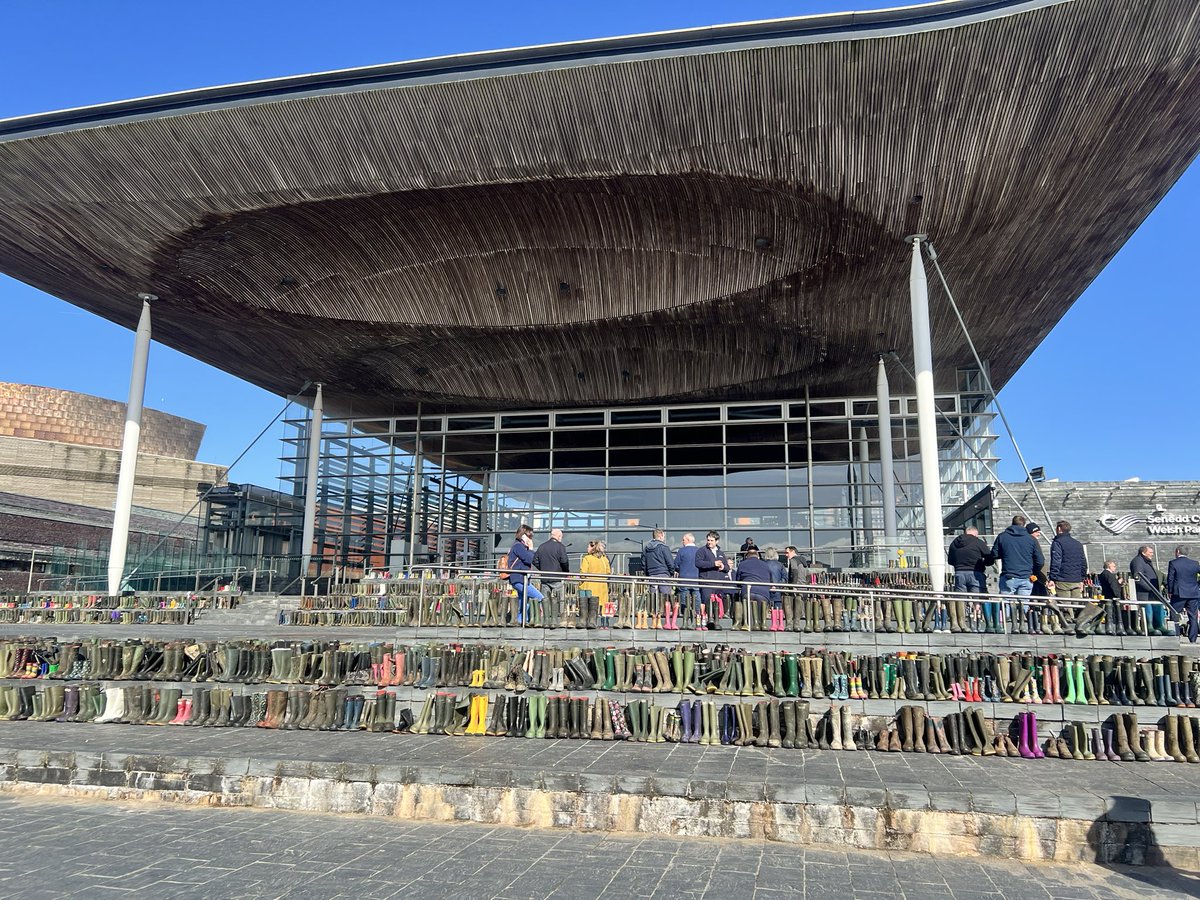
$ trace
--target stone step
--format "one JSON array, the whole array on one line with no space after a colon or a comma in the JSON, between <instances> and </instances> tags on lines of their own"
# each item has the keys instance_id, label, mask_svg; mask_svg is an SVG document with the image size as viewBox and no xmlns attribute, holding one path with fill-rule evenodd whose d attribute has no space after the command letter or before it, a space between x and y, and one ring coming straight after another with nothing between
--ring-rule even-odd
<instances>
[{"instance_id":1,"label":"stone step","mask_svg":"<svg viewBox=\"0 0 1200 900\"><path fill-rule=\"evenodd\" d=\"M7 792L100 799L147 799L212 806L244 806L585 831L763 840L786 844L1015 859L1170 865L1192 872L1200 865L1200 766L1049 759L1034 760L899 753L813 751L677 745L274 730L244 728L198 729L21 722L5 728L0 755L0 786Z\"/></svg>"}]
</instances>

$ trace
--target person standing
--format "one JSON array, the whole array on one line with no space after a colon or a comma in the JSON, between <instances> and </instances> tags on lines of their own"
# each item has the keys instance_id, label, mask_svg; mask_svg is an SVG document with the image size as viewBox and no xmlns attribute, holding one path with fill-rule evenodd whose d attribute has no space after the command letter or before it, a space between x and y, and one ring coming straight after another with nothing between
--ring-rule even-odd
<instances>
[{"instance_id":1,"label":"person standing","mask_svg":"<svg viewBox=\"0 0 1200 900\"><path fill-rule=\"evenodd\" d=\"M564 607L565 591L565 581L557 574L571 571L566 549L562 542L563 533L561 529L555 528L551 530L549 538L536 548L533 559L533 568L541 573L540 581L545 594L556 607L548 617L552 620L557 616L557 625L565 626L570 618L570 610Z\"/></svg>"},{"instance_id":2,"label":"person standing","mask_svg":"<svg viewBox=\"0 0 1200 900\"><path fill-rule=\"evenodd\" d=\"M1162 607L1159 575L1153 564L1154 549L1148 545L1141 545L1129 565L1129 571L1135 583L1135 598L1142 604L1146 604L1148 632L1153 635L1169 634L1165 626L1165 611Z\"/></svg>"},{"instance_id":3,"label":"person standing","mask_svg":"<svg viewBox=\"0 0 1200 900\"><path fill-rule=\"evenodd\" d=\"M1122 588L1117 572L1117 563L1112 560L1107 560L1098 578L1098 583L1101 593L1101 599L1083 598L1089 602L1075 616L1075 626L1076 636L1083 637L1096 633L1102 619L1106 622L1106 633L1121 635L1125 634L1119 615L1120 604L1123 594Z\"/></svg>"},{"instance_id":4,"label":"person standing","mask_svg":"<svg viewBox=\"0 0 1200 900\"><path fill-rule=\"evenodd\" d=\"M992 546L992 557L1001 563L999 586L1001 595L1020 597L1028 597L1032 592L1031 576L1044 565L1044 556L1027 526L1027 519L1020 514L1012 518L1012 524L997 536ZM1019 599L1015 608L1010 607L1013 631L1027 634L1028 626L1025 604Z\"/></svg>"},{"instance_id":5,"label":"person standing","mask_svg":"<svg viewBox=\"0 0 1200 900\"><path fill-rule=\"evenodd\" d=\"M533 568L533 529L528 525L523 523L518 527L514 542L507 555L506 566L509 584L516 591L518 602L516 624L525 624L530 618L533 612L532 602L539 602L543 600L543 594L529 582L528 574Z\"/></svg>"},{"instance_id":6,"label":"person standing","mask_svg":"<svg viewBox=\"0 0 1200 900\"><path fill-rule=\"evenodd\" d=\"M581 592L587 591L597 604L601 617L601 627L611 627L615 610L610 598L608 580L586 580L581 583ZM611 562L605 554L606 544L602 541L589 541L587 554L581 559L580 568L581 574L608 576L612 574Z\"/></svg>"},{"instance_id":7,"label":"person standing","mask_svg":"<svg viewBox=\"0 0 1200 900\"><path fill-rule=\"evenodd\" d=\"M700 589L701 601L707 610L708 618L708 629L713 630L719 628L719 620L724 614L722 594L720 583L728 581L730 574L730 567L728 559L719 545L719 533L715 531L708 531L705 546L697 550L696 557L696 565L701 582L717 582L712 586L705 584Z\"/></svg>"},{"instance_id":8,"label":"person standing","mask_svg":"<svg viewBox=\"0 0 1200 900\"><path fill-rule=\"evenodd\" d=\"M778 551L771 545L761 554L771 573L771 581L773 585L783 585L787 583L787 572L784 564L780 561ZM782 593L777 589L773 589L770 593L770 601L771 619L770 630L781 631L786 630L782 599Z\"/></svg>"},{"instance_id":9,"label":"person standing","mask_svg":"<svg viewBox=\"0 0 1200 900\"><path fill-rule=\"evenodd\" d=\"M1082 585L1087 573L1087 562L1083 545L1071 535L1071 525L1069 521L1061 520L1056 523L1056 535L1051 543L1050 566L1048 574L1048 584L1054 588L1055 596L1061 599L1083 599Z\"/></svg>"},{"instance_id":10,"label":"person standing","mask_svg":"<svg viewBox=\"0 0 1200 900\"><path fill-rule=\"evenodd\" d=\"M675 552L674 567L677 576L681 581L690 582L679 587L679 595L685 609L685 618L692 618L694 623L697 616L701 611L699 587L694 582L700 577L696 564L697 549L693 533L685 533L682 537L682 546Z\"/></svg>"},{"instance_id":11,"label":"person standing","mask_svg":"<svg viewBox=\"0 0 1200 900\"><path fill-rule=\"evenodd\" d=\"M951 542L947 555L948 561L954 571L954 593L987 594L987 579L986 568L994 563L994 559L987 545L979 536L978 527L969 526ZM967 617L964 613L964 601L954 599L950 604L950 631L960 633L968 630ZM983 602L984 629L987 634L999 632L999 619L997 605L993 603Z\"/></svg>"},{"instance_id":12,"label":"person standing","mask_svg":"<svg viewBox=\"0 0 1200 900\"><path fill-rule=\"evenodd\" d=\"M1188 620L1188 641L1196 644L1200 627L1200 563L1190 558L1190 547L1180 546L1175 549L1175 558L1171 560L1168 566L1167 589L1173 609L1178 613L1186 612Z\"/></svg>"},{"instance_id":13,"label":"person standing","mask_svg":"<svg viewBox=\"0 0 1200 900\"><path fill-rule=\"evenodd\" d=\"M651 614L653 621L651 627L659 628L665 611L666 628L672 630L678 627L674 622L678 614L678 604L672 602L673 587L667 580L675 574L675 562L670 549L664 541L665 533L662 529L655 529L652 534L652 539L643 547L643 563L646 575L651 578L652 605Z\"/></svg>"},{"instance_id":14,"label":"person standing","mask_svg":"<svg viewBox=\"0 0 1200 900\"><path fill-rule=\"evenodd\" d=\"M752 630L757 623L759 631L764 617L760 611L770 602L770 585L772 581L772 574L769 566L760 557L758 549L751 549L745 553L734 574L734 580L745 583L743 591L733 602L732 626L736 630Z\"/></svg>"},{"instance_id":15,"label":"person standing","mask_svg":"<svg viewBox=\"0 0 1200 900\"><path fill-rule=\"evenodd\" d=\"M1059 605L1059 600L1084 600L1083 583L1088 571L1086 555L1082 544L1071 535L1071 522L1059 519L1055 526L1055 537L1051 543L1050 563L1046 581L1048 593L1047 605L1051 614L1055 615L1064 629L1074 627L1073 611Z\"/></svg>"},{"instance_id":16,"label":"person standing","mask_svg":"<svg viewBox=\"0 0 1200 900\"><path fill-rule=\"evenodd\" d=\"M786 584L791 585L800 585L809 583L808 573L795 545L790 545L785 548ZM788 630L797 632L801 631L802 612L805 606L803 595L798 592L785 592L783 598L785 625Z\"/></svg>"},{"instance_id":17,"label":"person standing","mask_svg":"<svg viewBox=\"0 0 1200 900\"><path fill-rule=\"evenodd\" d=\"M1105 602L1105 613L1113 629L1110 633L1120 636L1125 636L1127 631L1127 615L1124 606L1125 595L1124 586L1117 571L1118 567L1116 560L1105 560L1103 571L1099 574L1099 584L1102 598Z\"/></svg>"}]
</instances>

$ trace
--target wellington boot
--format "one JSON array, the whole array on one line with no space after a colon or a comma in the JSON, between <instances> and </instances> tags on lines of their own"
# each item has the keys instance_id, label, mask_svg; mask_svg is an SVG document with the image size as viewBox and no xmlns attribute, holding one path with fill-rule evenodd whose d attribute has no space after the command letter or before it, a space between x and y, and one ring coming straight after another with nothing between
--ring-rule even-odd
<instances>
[{"instance_id":1,"label":"wellington boot","mask_svg":"<svg viewBox=\"0 0 1200 900\"><path fill-rule=\"evenodd\" d=\"M1129 730L1126 714L1117 713L1112 716L1113 728L1113 734L1115 738L1117 754L1122 761L1135 761L1135 756L1129 741Z\"/></svg>"},{"instance_id":2,"label":"wellington boot","mask_svg":"<svg viewBox=\"0 0 1200 900\"><path fill-rule=\"evenodd\" d=\"M797 665L799 673L800 692L799 696L806 699L813 697L812 688L812 658L805 656L798 656L793 658Z\"/></svg>"},{"instance_id":3,"label":"wellington boot","mask_svg":"<svg viewBox=\"0 0 1200 900\"><path fill-rule=\"evenodd\" d=\"M124 714L125 698L124 691L120 688L111 687L104 689L105 705L103 714L92 720L98 723L111 723L120 720Z\"/></svg>"},{"instance_id":4,"label":"wellington boot","mask_svg":"<svg viewBox=\"0 0 1200 900\"><path fill-rule=\"evenodd\" d=\"M680 662L675 681L671 677L671 663L667 656L664 652L656 650L651 655L658 678L658 686L654 689L659 692L671 692L675 690L675 682L680 682L679 687L682 691L682 658L680 654Z\"/></svg>"},{"instance_id":5,"label":"wellington boot","mask_svg":"<svg viewBox=\"0 0 1200 900\"><path fill-rule=\"evenodd\" d=\"M666 733L667 717L670 711L667 707L661 706L655 706L651 703L650 708L651 730L650 742L658 743L662 743L667 740Z\"/></svg>"},{"instance_id":6,"label":"wellington boot","mask_svg":"<svg viewBox=\"0 0 1200 900\"><path fill-rule=\"evenodd\" d=\"M897 723L901 741L901 748L903 752L914 752L914 737L913 733L914 723L914 706L904 706L898 712Z\"/></svg>"},{"instance_id":7,"label":"wellington boot","mask_svg":"<svg viewBox=\"0 0 1200 900\"><path fill-rule=\"evenodd\" d=\"M831 706L826 716L827 728L829 733L828 748L832 750L843 750L842 720L841 707L837 706Z\"/></svg>"},{"instance_id":8,"label":"wellington boot","mask_svg":"<svg viewBox=\"0 0 1200 900\"><path fill-rule=\"evenodd\" d=\"M773 698L769 701L765 701L767 724L767 746L773 748L782 748L781 723L781 714L779 701Z\"/></svg>"},{"instance_id":9,"label":"wellington boot","mask_svg":"<svg viewBox=\"0 0 1200 900\"><path fill-rule=\"evenodd\" d=\"M437 696L430 696L426 698L420 714L412 727L411 731L416 734L430 734L434 720L434 715L437 705Z\"/></svg>"},{"instance_id":10,"label":"wellington boot","mask_svg":"<svg viewBox=\"0 0 1200 900\"><path fill-rule=\"evenodd\" d=\"M927 753L939 754L942 752L937 740L937 734L935 724L932 716L926 715L925 720L924 746Z\"/></svg>"},{"instance_id":11,"label":"wellington boot","mask_svg":"<svg viewBox=\"0 0 1200 900\"><path fill-rule=\"evenodd\" d=\"M1127 713L1124 718L1128 737L1129 748L1133 755L1135 760L1141 762L1150 761L1149 755L1145 750L1142 744L1140 731L1139 731L1136 713Z\"/></svg>"},{"instance_id":12,"label":"wellington boot","mask_svg":"<svg viewBox=\"0 0 1200 900\"><path fill-rule=\"evenodd\" d=\"M915 706L911 708L912 748L914 752L926 752L927 748L924 740L925 734L925 721L926 717L925 710L921 707Z\"/></svg>"},{"instance_id":13,"label":"wellington boot","mask_svg":"<svg viewBox=\"0 0 1200 900\"><path fill-rule=\"evenodd\" d=\"M797 749L797 728L796 705L795 701L784 701L780 706L780 712L782 720L782 733L780 745L782 749Z\"/></svg>"},{"instance_id":14,"label":"wellington boot","mask_svg":"<svg viewBox=\"0 0 1200 900\"><path fill-rule=\"evenodd\" d=\"M1161 729L1154 729L1152 733L1155 744L1155 751L1159 761L1173 761L1173 757L1166 753L1165 744L1165 732Z\"/></svg>"},{"instance_id":15,"label":"wellington boot","mask_svg":"<svg viewBox=\"0 0 1200 900\"><path fill-rule=\"evenodd\" d=\"M938 752L944 754L951 753L952 749L941 721L936 721L929 717L928 721L934 723L935 740L938 748Z\"/></svg>"},{"instance_id":16,"label":"wellington boot","mask_svg":"<svg viewBox=\"0 0 1200 900\"><path fill-rule=\"evenodd\" d=\"M161 704L158 714L149 724L164 726L173 722L173 717L179 714L179 708L182 701L182 690L178 688L165 688L160 692Z\"/></svg>"},{"instance_id":17,"label":"wellington boot","mask_svg":"<svg viewBox=\"0 0 1200 900\"><path fill-rule=\"evenodd\" d=\"M753 742L754 746L759 747L766 747L769 737L768 733L769 729L768 725L767 704L766 700L753 705L751 715L751 719L755 734L755 738Z\"/></svg>"},{"instance_id":18,"label":"wellington boot","mask_svg":"<svg viewBox=\"0 0 1200 900\"><path fill-rule=\"evenodd\" d=\"M742 655L740 663L741 667L741 684L740 689L736 692L741 696L754 696L754 691L753 686L754 684L752 671L753 667L753 659L751 654L748 652Z\"/></svg>"},{"instance_id":19,"label":"wellington boot","mask_svg":"<svg viewBox=\"0 0 1200 900\"><path fill-rule=\"evenodd\" d=\"M858 748L854 738L854 733L853 722L850 707L843 705L840 709L840 719L842 743L842 749L855 752Z\"/></svg>"},{"instance_id":20,"label":"wellington boot","mask_svg":"<svg viewBox=\"0 0 1200 900\"><path fill-rule=\"evenodd\" d=\"M816 699L823 699L825 696L825 670L823 657L815 656L811 658L813 684L812 685L812 696Z\"/></svg>"},{"instance_id":21,"label":"wellington boot","mask_svg":"<svg viewBox=\"0 0 1200 900\"><path fill-rule=\"evenodd\" d=\"M698 743L705 746L711 746L714 742L712 738L713 726L713 704L709 701L697 701L695 706L699 709L701 725L700 736Z\"/></svg>"},{"instance_id":22,"label":"wellington boot","mask_svg":"<svg viewBox=\"0 0 1200 900\"><path fill-rule=\"evenodd\" d=\"M1181 753L1188 763L1200 763L1200 729L1193 728L1197 720L1189 716L1175 716Z\"/></svg>"}]
</instances>

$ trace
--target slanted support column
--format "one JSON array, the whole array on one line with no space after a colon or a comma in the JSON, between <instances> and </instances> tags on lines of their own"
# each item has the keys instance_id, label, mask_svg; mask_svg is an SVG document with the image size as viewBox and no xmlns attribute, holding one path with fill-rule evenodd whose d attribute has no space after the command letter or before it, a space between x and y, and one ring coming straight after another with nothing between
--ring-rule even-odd
<instances>
[{"instance_id":1,"label":"slanted support column","mask_svg":"<svg viewBox=\"0 0 1200 900\"><path fill-rule=\"evenodd\" d=\"M144 293L138 295L143 303L136 331L130 386L127 405L109 555L107 579L108 595L120 594L127 554L128 536L136 472L137 457L151 334L151 302L157 299L155 295Z\"/></svg>"},{"instance_id":2,"label":"slanted support column","mask_svg":"<svg viewBox=\"0 0 1200 900\"><path fill-rule=\"evenodd\" d=\"M312 549L315 538L315 522L318 488L319 461L323 423L323 385L318 382L311 410L308 433L305 486L305 498L303 516L300 578L302 586L307 576L312 557Z\"/></svg>"},{"instance_id":3,"label":"slanted support column","mask_svg":"<svg viewBox=\"0 0 1200 900\"><path fill-rule=\"evenodd\" d=\"M894 557L898 538L894 463L890 406L890 390L884 357L880 356L877 368L877 396L879 440L881 471L880 480L883 499L883 521L885 541L889 558Z\"/></svg>"},{"instance_id":4,"label":"slanted support column","mask_svg":"<svg viewBox=\"0 0 1200 900\"><path fill-rule=\"evenodd\" d=\"M936 415L927 278L923 262L921 246L926 235L914 235L907 238L912 244L910 275L910 293L919 447L921 462L923 503L924 508L926 556L933 589L940 590L944 587L946 568L945 551L942 538L942 515L940 473L936 428Z\"/></svg>"}]
</instances>

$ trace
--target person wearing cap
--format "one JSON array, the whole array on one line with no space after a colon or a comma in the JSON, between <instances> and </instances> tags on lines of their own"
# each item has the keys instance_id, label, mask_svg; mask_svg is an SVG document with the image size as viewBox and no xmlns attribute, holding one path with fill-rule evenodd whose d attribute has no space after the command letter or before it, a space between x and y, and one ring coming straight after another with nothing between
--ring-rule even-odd
<instances>
[{"instance_id":1,"label":"person wearing cap","mask_svg":"<svg viewBox=\"0 0 1200 900\"><path fill-rule=\"evenodd\" d=\"M1039 570L1045 565L1044 557L1033 534L1038 529L1035 523L1031 528L1023 515L1015 515L1012 524L997 536L992 546L992 556L1002 564L999 582L1000 594L1020 597L1031 595L1033 586L1032 578L1035 569ZM1028 633L1028 625L1025 605L1018 600L1020 610L1011 608L1013 630L1019 633Z\"/></svg>"}]
</instances>

